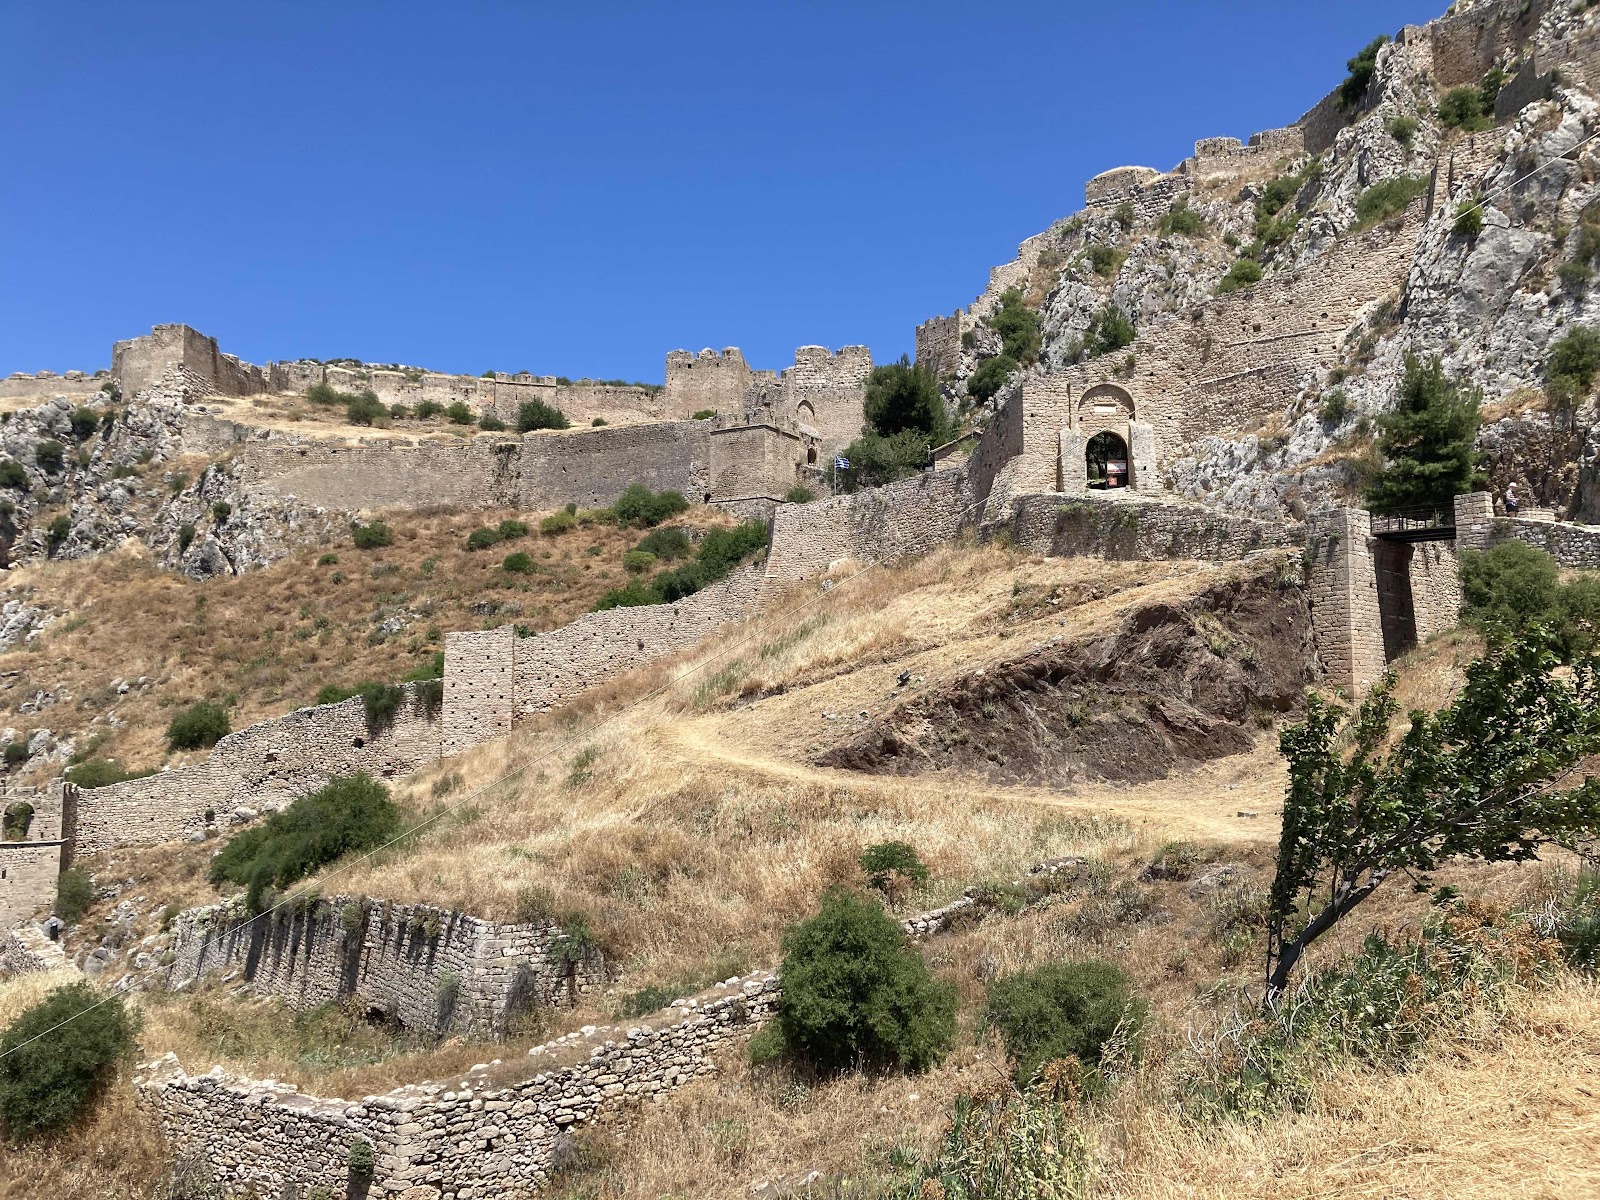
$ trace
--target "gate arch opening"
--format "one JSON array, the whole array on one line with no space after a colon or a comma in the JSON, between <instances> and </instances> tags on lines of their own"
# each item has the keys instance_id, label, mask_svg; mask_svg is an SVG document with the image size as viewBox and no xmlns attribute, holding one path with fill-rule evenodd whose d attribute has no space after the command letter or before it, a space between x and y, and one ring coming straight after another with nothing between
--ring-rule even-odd
<instances>
[{"instance_id":1,"label":"gate arch opening","mask_svg":"<svg viewBox=\"0 0 1600 1200\"><path fill-rule=\"evenodd\" d=\"M1129 451L1126 441L1115 432L1103 431L1096 434L1087 441L1085 454L1088 486L1093 489L1127 488L1129 480Z\"/></svg>"}]
</instances>

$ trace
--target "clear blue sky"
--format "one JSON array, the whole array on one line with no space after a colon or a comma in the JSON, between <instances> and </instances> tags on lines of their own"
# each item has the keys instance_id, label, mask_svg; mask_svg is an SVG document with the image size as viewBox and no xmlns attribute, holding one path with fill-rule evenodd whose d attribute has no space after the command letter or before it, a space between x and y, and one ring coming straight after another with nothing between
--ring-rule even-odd
<instances>
[{"instance_id":1,"label":"clear blue sky","mask_svg":"<svg viewBox=\"0 0 1600 1200\"><path fill-rule=\"evenodd\" d=\"M1445 0L1117 0L1111 3L963 2L568 4L334 0L208 4L0 1L0 371L107 367L111 341L184 320L247 360L348 356L471 373L492 369L659 380L666 350L739 344L756 367L787 366L796 345L868 343L880 362L910 350L916 322L969 303L1020 240L1081 206L1085 179L1116 164L1176 165L1199 138L1287 125L1343 78L1345 60L1373 36L1440 15Z\"/></svg>"}]
</instances>

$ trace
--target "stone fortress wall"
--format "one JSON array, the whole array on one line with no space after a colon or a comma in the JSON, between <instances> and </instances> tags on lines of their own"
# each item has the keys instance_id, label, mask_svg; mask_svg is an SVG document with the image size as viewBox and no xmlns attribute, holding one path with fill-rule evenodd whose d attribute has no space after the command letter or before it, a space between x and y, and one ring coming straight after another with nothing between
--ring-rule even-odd
<instances>
[{"instance_id":1,"label":"stone fortress wall","mask_svg":"<svg viewBox=\"0 0 1600 1200\"><path fill-rule=\"evenodd\" d=\"M281 807L326 783L329 778L364 771L379 779L404 775L440 757L441 713L430 710L417 685L410 685L391 726L376 732L368 727L364 703L358 696L336 704L308 707L247 727L219 740L204 760L147 777L93 789L67 791L76 801L75 827L69 833L75 853L90 853L116 847L205 837L208 828L251 817L261 809Z\"/></svg>"},{"instance_id":2,"label":"stone fortress wall","mask_svg":"<svg viewBox=\"0 0 1600 1200\"><path fill-rule=\"evenodd\" d=\"M77 370L70 370L60 374L48 370L34 373L16 372L0 379L0 400L17 398L32 399L46 399L61 395L71 398L89 398L99 395L103 386L111 381L110 371L100 370L90 373Z\"/></svg>"},{"instance_id":3,"label":"stone fortress wall","mask_svg":"<svg viewBox=\"0 0 1600 1200\"><path fill-rule=\"evenodd\" d=\"M48 788L8 785L0 794L0 810L16 814L17 821L9 820L0 832L0 931L23 921L55 900L57 879L65 855L69 853L64 834L66 789L58 779Z\"/></svg>"},{"instance_id":4,"label":"stone fortress wall","mask_svg":"<svg viewBox=\"0 0 1600 1200\"><path fill-rule=\"evenodd\" d=\"M256 994L277 995L299 1012L356 996L371 1013L415 1030L504 1036L516 1016L537 1006L566 1005L607 979L604 962L591 948L570 956L563 951L571 940L552 919L503 925L426 905L402 905L336 895L251 918L240 903L228 903L187 910L173 921L167 987L180 990L210 974L236 968Z\"/></svg>"}]
</instances>

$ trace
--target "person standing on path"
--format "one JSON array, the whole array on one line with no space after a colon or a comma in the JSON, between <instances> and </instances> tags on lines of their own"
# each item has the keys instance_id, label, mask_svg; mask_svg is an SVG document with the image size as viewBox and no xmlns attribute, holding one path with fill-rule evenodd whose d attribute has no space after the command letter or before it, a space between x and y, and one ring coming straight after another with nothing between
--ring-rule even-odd
<instances>
[{"instance_id":1,"label":"person standing on path","mask_svg":"<svg viewBox=\"0 0 1600 1200\"><path fill-rule=\"evenodd\" d=\"M1504 507L1508 517L1517 515L1520 509L1516 493L1516 485L1514 482L1508 485L1504 498Z\"/></svg>"}]
</instances>

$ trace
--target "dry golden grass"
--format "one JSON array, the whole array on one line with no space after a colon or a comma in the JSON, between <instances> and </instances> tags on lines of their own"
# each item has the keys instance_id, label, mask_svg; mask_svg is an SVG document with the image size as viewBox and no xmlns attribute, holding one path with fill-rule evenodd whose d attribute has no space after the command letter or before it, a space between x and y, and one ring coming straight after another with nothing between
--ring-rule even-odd
<instances>
[{"instance_id":1,"label":"dry golden grass","mask_svg":"<svg viewBox=\"0 0 1600 1200\"><path fill-rule=\"evenodd\" d=\"M514 622L539 631L560 627L591 607L603 592L626 581L620 558L642 535L595 522L556 537L537 534L538 514L474 511L389 515L395 545L366 552L348 544L301 549L265 570L197 582L160 570L137 548L76 562L45 563L11 573L6 594L68 614L37 641L0 656L0 702L13 707L41 690L64 692L71 699L9 721L20 730L44 727L97 742L96 756L116 757L128 768L156 767L168 759L163 733L175 710L201 699L226 702L234 729L312 702L323 685L400 680L443 647L442 633ZM522 539L470 553L464 544L472 529L520 515L535 531ZM507 554L520 549L534 558L533 574L508 574L501 565ZM696 508L682 520L695 525L726 523L719 514ZM118 696L111 683L143 676L150 686ZM376 632L381 621L397 616L410 624L388 638ZM339 562L317 565L331 551Z\"/></svg>"}]
</instances>

